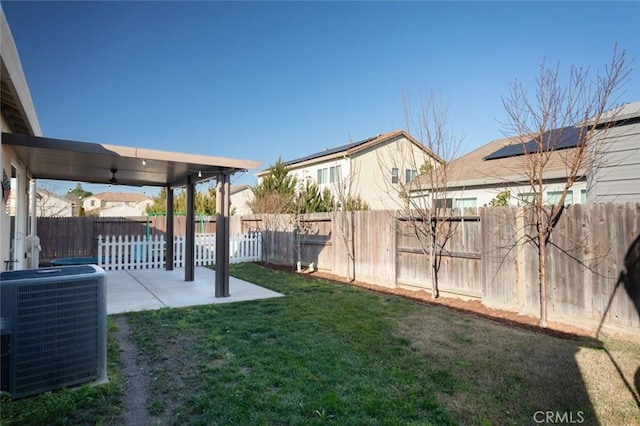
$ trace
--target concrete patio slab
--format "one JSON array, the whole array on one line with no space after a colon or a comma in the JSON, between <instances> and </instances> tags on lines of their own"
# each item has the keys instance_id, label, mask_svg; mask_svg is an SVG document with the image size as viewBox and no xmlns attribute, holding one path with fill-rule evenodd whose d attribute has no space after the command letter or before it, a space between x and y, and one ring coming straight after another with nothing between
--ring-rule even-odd
<instances>
[{"instance_id":1,"label":"concrete patio slab","mask_svg":"<svg viewBox=\"0 0 640 426\"><path fill-rule=\"evenodd\" d=\"M158 269L125 270L107 271L107 314L114 314L146 310L153 310L165 307L179 307L253 300L283 296L281 294L233 277L229 279L230 296L223 298L215 298L215 271L204 267L196 267L194 281L190 282L184 281L184 269L180 268L170 271Z\"/></svg>"}]
</instances>

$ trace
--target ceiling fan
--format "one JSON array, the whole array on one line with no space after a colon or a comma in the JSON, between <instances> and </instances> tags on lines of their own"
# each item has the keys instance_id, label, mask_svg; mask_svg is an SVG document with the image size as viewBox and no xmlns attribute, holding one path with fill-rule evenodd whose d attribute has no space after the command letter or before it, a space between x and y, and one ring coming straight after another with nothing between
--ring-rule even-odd
<instances>
[{"instance_id":1,"label":"ceiling fan","mask_svg":"<svg viewBox=\"0 0 640 426\"><path fill-rule=\"evenodd\" d=\"M110 170L113 176L109 179L109 183L113 185L117 185L118 184L118 180L115 176L118 170L115 168L113 168Z\"/></svg>"}]
</instances>

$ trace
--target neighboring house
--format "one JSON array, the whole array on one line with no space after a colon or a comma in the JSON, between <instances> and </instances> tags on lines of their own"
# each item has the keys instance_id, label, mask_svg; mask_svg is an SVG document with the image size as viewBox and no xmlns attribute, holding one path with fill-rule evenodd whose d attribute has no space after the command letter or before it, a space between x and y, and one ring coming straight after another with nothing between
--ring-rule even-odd
<instances>
[{"instance_id":1,"label":"neighboring house","mask_svg":"<svg viewBox=\"0 0 640 426\"><path fill-rule=\"evenodd\" d=\"M146 208L154 203L150 197L143 194L129 193L105 192L85 197L81 202L86 214L104 217L119 217L144 216L146 213Z\"/></svg>"},{"instance_id":2,"label":"neighboring house","mask_svg":"<svg viewBox=\"0 0 640 426\"><path fill-rule=\"evenodd\" d=\"M640 102L635 102L605 113L599 126L608 133L605 142L596 138L595 145L603 152L596 161L597 167L581 171L566 197L565 204L583 204L589 202L640 202ZM511 205L523 204L533 196L526 174L528 157L524 153L517 137L494 140L452 162L447 184L447 192L440 204L456 208L486 206L501 192L509 189ZM545 199L551 204L557 202L561 196L567 179L567 167L565 159L572 157L578 138L577 133L573 127L551 130L562 137L551 137L560 141L564 148L552 151L544 170ZM429 186L423 177L412 184L409 196L418 197L429 195Z\"/></svg>"},{"instance_id":3,"label":"neighboring house","mask_svg":"<svg viewBox=\"0 0 640 426\"><path fill-rule=\"evenodd\" d=\"M99 210L99 217L138 217L146 215L146 210L149 205L153 204L153 202L149 200L147 200L131 205L124 204L111 206L112 207L106 207Z\"/></svg>"},{"instance_id":4,"label":"neighboring house","mask_svg":"<svg viewBox=\"0 0 640 426\"><path fill-rule=\"evenodd\" d=\"M2 144L0 148L0 162L2 169L2 208L0 208L0 270L31 268L31 259L38 258L29 256L34 247L29 247L29 241L34 241L31 234L35 228L35 215L29 216L30 197L33 193L33 186L29 185L32 176L26 165L9 145ZM33 103L14 41L3 10L0 4L0 36L1 90L0 100L1 108L0 128L2 132L38 136L42 135Z\"/></svg>"},{"instance_id":5,"label":"neighboring house","mask_svg":"<svg viewBox=\"0 0 640 426\"><path fill-rule=\"evenodd\" d=\"M503 190L510 190L510 205L522 204L532 197L531 190L526 178L527 156L520 153L518 139L514 137L492 141L453 161L449 165L446 194L435 198L440 200L443 207L464 208L486 206ZM553 152L545 168L545 196L551 202L560 198L567 176L566 167L562 158L576 148L569 148ZM583 175L575 182L566 199L565 204L586 203L586 179ZM429 187L425 179L421 177L411 186L410 197L428 196Z\"/></svg>"},{"instance_id":6,"label":"neighboring house","mask_svg":"<svg viewBox=\"0 0 640 426\"><path fill-rule=\"evenodd\" d=\"M251 208L249 207L248 203L253 200L253 193L249 185L239 185L235 186L230 186L230 208L233 214L241 216L251 214L252 212Z\"/></svg>"},{"instance_id":7,"label":"neighboring house","mask_svg":"<svg viewBox=\"0 0 640 426\"><path fill-rule=\"evenodd\" d=\"M76 201L66 196L61 196L49 191L40 188L36 190L36 211L38 217L71 217L76 215L77 209Z\"/></svg>"},{"instance_id":8,"label":"neighboring house","mask_svg":"<svg viewBox=\"0 0 640 426\"><path fill-rule=\"evenodd\" d=\"M640 102L634 102L622 106L620 110L616 110L615 121L606 115L602 125L608 127L608 132L604 144L604 154L598 168L589 176L587 198L588 202L613 202L617 203L632 202L640 202Z\"/></svg>"},{"instance_id":9,"label":"neighboring house","mask_svg":"<svg viewBox=\"0 0 640 426\"><path fill-rule=\"evenodd\" d=\"M372 210L395 209L402 205L400 194L401 185L417 177L420 166L426 163L434 164L439 158L407 133L400 130L378 135L367 139L326 150L301 158L284 162L290 174L296 176L300 185L307 179L312 179L319 187L321 191L328 187L338 200L348 197L359 197L369 205ZM267 175L270 171L266 170L257 174L258 180Z\"/></svg>"}]
</instances>

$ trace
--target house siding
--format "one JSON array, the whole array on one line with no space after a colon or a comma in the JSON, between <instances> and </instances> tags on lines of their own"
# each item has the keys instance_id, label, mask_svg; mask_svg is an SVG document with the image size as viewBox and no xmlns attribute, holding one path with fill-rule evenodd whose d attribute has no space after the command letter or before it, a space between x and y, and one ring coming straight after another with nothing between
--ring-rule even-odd
<instances>
[{"instance_id":1,"label":"house siding","mask_svg":"<svg viewBox=\"0 0 640 426\"><path fill-rule=\"evenodd\" d=\"M12 205L10 206L2 200L2 208L0 208L0 271L7 269L5 261L12 259L18 260L13 266L16 270L31 266L31 260L25 260L25 241L28 229L28 208L29 204L28 183L31 177L28 171L12 149L0 143L0 163L10 179L13 165L18 172L17 190L12 191ZM6 68L1 77L11 93L18 108L18 112L25 124L27 131L36 136L41 136L41 131L16 47L3 10L0 5L0 55ZM16 131L1 113L1 131L11 133ZM16 227L12 236L11 222L12 212L9 210L14 210ZM14 247L15 255L10 252L12 243Z\"/></svg>"},{"instance_id":2,"label":"house siding","mask_svg":"<svg viewBox=\"0 0 640 426\"><path fill-rule=\"evenodd\" d=\"M484 186L475 188L455 189L448 191L446 197L454 200L471 199L475 199L475 206L466 205L465 207L477 207L488 206L493 199L501 192L508 188L510 195L509 205L514 206L518 206L518 195L532 192L530 185L503 185ZM571 204L581 204L581 191L586 189L587 186L585 181L579 181L574 184L569 191L569 196L573 198ZM545 197L548 193L563 191L564 187L564 182L555 182L545 184Z\"/></svg>"},{"instance_id":3,"label":"house siding","mask_svg":"<svg viewBox=\"0 0 640 426\"><path fill-rule=\"evenodd\" d=\"M590 183L587 197L589 201L601 203L612 202L616 203L635 202L640 202L640 123L622 125L611 129L606 140L606 152L603 158L603 163L590 177Z\"/></svg>"},{"instance_id":4,"label":"house siding","mask_svg":"<svg viewBox=\"0 0 640 426\"><path fill-rule=\"evenodd\" d=\"M253 200L253 193L250 187L247 187L230 195L230 206L232 211L235 208L234 212L236 216L248 215L252 213L248 203Z\"/></svg>"},{"instance_id":5,"label":"house siding","mask_svg":"<svg viewBox=\"0 0 640 426\"><path fill-rule=\"evenodd\" d=\"M61 198L52 193L44 191L37 191L39 196L36 203L36 211L38 217L72 217L74 212L74 204L70 200Z\"/></svg>"},{"instance_id":6,"label":"house siding","mask_svg":"<svg viewBox=\"0 0 640 426\"><path fill-rule=\"evenodd\" d=\"M323 191L327 187L336 198L339 194L339 183L350 184L350 160L347 158L340 158L338 159L331 159L303 167L290 167L290 174L297 178L299 188L305 185L305 181L309 179L318 185L320 191ZM340 173L342 177L341 182L337 181L331 182L330 177L330 168L340 167ZM326 173L327 183L322 183L318 182L318 171L326 169Z\"/></svg>"},{"instance_id":7,"label":"house siding","mask_svg":"<svg viewBox=\"0 0 640 426\"><path fill-rule=\"evenodd\" d=\"M390 179L390 168L395 167L399 168L399 176L404 184L406 168L416 172L427 161L434 162L434 156L421 145L403 131L396 131L367 139L365 144L357 143L352 147L348 146L342 151L330 150L326 156L315 156L311 159L303 159L298 162L286 162L290 175L295 176L301 186L305 180L310 179L317 183L321 192L327 187L337 199L347 196L359 197L368 204L371 210L380 210L397 209L400 205L400 199L399 192L403 185L392 185ZM340 166L342 180L331 182L330 168ZM327 168L327 183L318 183L318 170ZM267 172L258 173L258 184Z\"/></svg>"},{"instance_id":8,"label":"house siding","mask_svg":"<svg viewBox=\"0 0 640 426\"><path fill-rule=\"evenodd\" d=\"M354 175L357 175L358 184L355 193L368 203L372 210L396 210L402 207L402 203L399 193L401 183L405 183L405 173L406 169L416 170L427 161L433 162L433 159L417 146L405 138L400 137L376 146L375 149L370 148L359 152L353 158ZM394 185L391 181L391 168L398 168L398 179L402 182Z\"/></svg>"}]
</instances>

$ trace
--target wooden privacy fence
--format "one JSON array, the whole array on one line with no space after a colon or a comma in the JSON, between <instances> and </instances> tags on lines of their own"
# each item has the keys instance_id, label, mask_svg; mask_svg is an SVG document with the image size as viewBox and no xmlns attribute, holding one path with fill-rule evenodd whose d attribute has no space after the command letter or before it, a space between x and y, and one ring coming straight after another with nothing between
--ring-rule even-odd
<instances>
[{"instance_id":1,"label":"wooden privacy fence","mask_svg":"<svg viewBox=\"0 0 640 426\"><path fill-rule=\"evenodd\" d=\"M64 257L97 257L97 241L99 235L124 235L144 237L152 237L158 235L164 235L166 231L166 216L143 216L141 217L38 217L37 222L37 234L40 238L42 250L40 254L40 259L52 259ZM194 224L197 233L215 233L215 218L197 215ZM186 217L177 215L174 219L174 234L180 236L184 235L186 230Z\"/></svg>"},{"instance_id":2,"label":"wooden privacy fence","mask_svg":"<svg viewBox=\"0 0 640 426\"><path fill-rule=\"evenodd\" d=\"M342 277L394 288L431 291L433 278L428 256L421 251L429 241L419 239L411 229L410 221L391 211L362 211L307 214L296 218L290 215L261 215L233 216L229 219L231 234L261 233L263 251L255 259L294 267L299 260L305 266L312 263L320 269ZM640 268L639 255L640 215L640 204L610 204L571 205L565 210L552 235L547 257L548 303L548 320L595 327L602 321L608 326L631 330L640 337L639 303L635 305L627 288L640 294ZM454 212L452 222L455 231L447 243L438 277L438 287L442 294L480 300L484 305L536 316L539 308L538 261L535 246L525 243L532 230L527 224L526 213L521 207L482 207ZM70 219L68 228L58 226L54 243L47 236L48 218L39 218L38 232L43 250L41 258L73 256L96 256L98 235L145 235L146 221L114 220L97 225L99 218L55 218ZM137 232L103 232L92 234L99 227L134 226ZM89 244L93 247L85 253L73 245L80 240L79 247ZM49 250L52 245L61 249L53 256ZM154 248L145 248L147 256L152 255ZM136 258L136 253L128 252L127 259ZM215 226L210 217L207 226Z\"/></svg>"},{"instance_id":3,"label":"wooden privacy fence","mask_svg":"<svg viewBox=\"0 0 640 426\"><path fill-rule=\"evenodd\" d=\"M549 320L595 328L602 322L607 327L640 336L640 285L640 204L609 204L572 205L566 208L551 237L547 255L547 303ZM422 250L430 244L429 239L415 234L409 219L391 211L363 211L308 214L303 217L304 227L297 226L291 216L255 215L238 218L242 229L263 231L264 261L294 266L299 259L304 266L313 263L320 269L342 277L395 288L432 292L433 278L429 257ZM442 254L437 284L441 294L479 300L487 306L537 316L539 311L538 262L536 247L529 243L533 230L527 219L527 212L521 207L482 207L453 211L450 220L454 231Z\"/></svg>"},{"instance_id":4,"label":"wooden privacy fence","mask_svg":"<svg viewBox=\"0 0 640 426\"><path fill-rule=\"evenodd\" d=\"M166 246L165 235L158 235L148 238L135 235L131 236L106 236L98 235L97 260L98 264L106 270L164 268L166 264ZM235 263L262 260L262 237L260 233L250 233L230 237L230 262ZM215 265L216 257L215 234L195 234L195 266ZM183 267L185 260L186 238L182 236L175 236L173 241L174 257L174 267Z\"/></svg>"}]
</instances>

